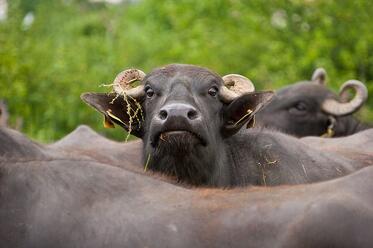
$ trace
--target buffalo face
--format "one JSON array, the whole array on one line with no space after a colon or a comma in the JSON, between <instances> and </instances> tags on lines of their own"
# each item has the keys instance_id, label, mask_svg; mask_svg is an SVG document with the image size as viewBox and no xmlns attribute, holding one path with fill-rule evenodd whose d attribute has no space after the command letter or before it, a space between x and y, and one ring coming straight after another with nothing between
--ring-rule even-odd
<instances>
[{"instance_id":1,"label":"buffalo face","mask_svg":"<svg viewBox=\"0 0 373 248\"><path fill-rule=\"evenodd\" d=\"M293 135L300 137L307 136L319 136L323 135L330 136L341 136L348 135L353 126L356 122L351 115L359 109L363 105L367 98L367 90L363 83L356 80L350 80L341 86L340 97L337 96L325 86L325 81L326 75L325 70L318 68L313 75L311 81L303 81L286 87L279 90L270 104L257 115L257 124L264 127L271 128ZM347 91L348 87L354 89L356 93L353 99L348 100Z\"/></svg>"},{"instance_id":2,"label":"buffalo face","mask_svg":"<svg viewBox=\"0 0 373 248\"><path fill-rule=\"evenodd\" d=\"M257 115L256 119L258 125L274 129L293 135L300 137L310 135L321 135L326 132L327 128L330 123L328 116L320 107L324 99L336 97L322 85L308 82L300 82L298 83L284 88L278 91L270 104Z\"/></svg>"},{"instance_id":3,"label":"buffalo face","mask_svg":"<svg viewBox=\"0 0 373 248\"><path fill-rule=\"evenodd\" d=\"M226 158L224 140L237 132L246 123L250 122L256 113L272 96L273 92L249 92L241 88L238 93L228 89L228 82L244 80L242 76L236 75L230 75L223 78L207 69L190 65L170 65L165 67L156 69L143 78L139 87L143 90L143 94L139 94L134 100L127 100L133 109L137 101L141 106L141 111L144 115L143 121L132 121L140 119L132 117L131 131L135 135L143 139L144 145L143 154L145 167L155 171L159 171L174 176L179 180L196 185L203 184L210 184L214 179L216 173L222 171L222 164ZM105 115L107 121L119 124L129 131L129 127L128 104L120 97L108 94L87 93L82 95L82 99ZM234 85L233 87L240 88L240 86Z\"/></svg>"}]
</instances>

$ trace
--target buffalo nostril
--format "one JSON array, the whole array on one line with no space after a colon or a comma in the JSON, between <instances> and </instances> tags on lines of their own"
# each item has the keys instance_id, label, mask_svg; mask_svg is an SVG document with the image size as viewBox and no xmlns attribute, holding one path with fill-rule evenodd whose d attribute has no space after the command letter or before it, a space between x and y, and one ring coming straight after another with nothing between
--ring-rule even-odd
<instances>
[{"instance_id":1,"label":"buffalo nostril","mask_svg":"<svg viewBox=\"0 0 373 248\"><path fill-rule=\"evenodd\" d=\"M196 110L189 110L187 114L188 118L191 120L196 119L198 116L198 114Z\"/></svg>"},{"instance_id":2,"label":"buffalo nostril","mask_svg":"<svg viewBox=\"0 0 373 248\"><path fill-rule=\"evenodd\" d=\"M165 120L166 119L168 115L166 110L161 110L159 113L159 117L161 120Z\"/></svg>"}]
</instances>

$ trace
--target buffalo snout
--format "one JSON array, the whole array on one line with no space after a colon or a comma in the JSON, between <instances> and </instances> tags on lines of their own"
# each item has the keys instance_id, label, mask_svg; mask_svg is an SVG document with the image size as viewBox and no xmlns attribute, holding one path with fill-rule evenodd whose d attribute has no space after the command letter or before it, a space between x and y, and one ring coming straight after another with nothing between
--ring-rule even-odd
<instances>
[{"instance_id":1,"label":"buffalo snout","mask_svg":"<svg viewBox=\"0 0 373 248\"><path fill-rule=\"evenodd\" d=\"M201 114L192 106L188 104L182 103L170 103L172 104L168 104L161 108L157 116L156 117L157 121L161 124L162 124L168 121L173 121L173 119L183 119L190 124L201 121Z\"/></svg>"},{"instance_id":2,"label":"buffalo snout","mask_svg":"<svg viewBox=\"0 0 373 248\"><path fill-rule=\"evenodd\" d=\"M195 142L200 143L206 146L206 139L203 130L203 121L201 113L192 105L187 103L174 102L172 103L168 103L161 108L158 113L154 115L150 129L151 144L154 146L157 146L159 140L163 141L167 141L165 145L170 144L175 142L169 142L172 140L178 143L186 145L186 143L195 144Z\"/></svg>"}]
</instances>

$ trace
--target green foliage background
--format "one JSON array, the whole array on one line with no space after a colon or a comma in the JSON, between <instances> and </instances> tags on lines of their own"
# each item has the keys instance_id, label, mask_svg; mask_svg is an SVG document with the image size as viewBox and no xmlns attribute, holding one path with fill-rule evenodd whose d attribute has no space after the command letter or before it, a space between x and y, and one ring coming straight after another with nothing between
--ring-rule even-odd
<instances>
[{"instance_id":1,"label":"green foliage background","mask_svg":"<svg viewBox=\"0 0 373 248\"><path fill-rule=\"evenodd\" d=\"M256 85L258 89L275 89L290 83L309 78L315 68L321 66L326 68L329 77L328 85L335 90L347 79L355 78L365 82L373 96L373 2L358 0L343 1L321 0L264 1L224 0L201 1L197 0L162 1L156 0L131 1L116 5L96 3L80 0L10 0L8 19L0 23L0 97L7 100L11 115L11 125L15 124L17 117L23 118L23 132L40 141L48 142L61 138L80 124L88 124L100 132L121 140L125 137L121 130L103 130L101 116L81 102L79 95L87 91L108 91L99 84L110 83L118 72L129 67L137 67L147 72L155 67L171 63L191 63L208 67L221 74L238 73L248 76ZM373 97L359 114L365 121L373 121ZM27 28L22 24L25 14L33 12L35 19L31 26Z\"/></svg>"}]
</instances>

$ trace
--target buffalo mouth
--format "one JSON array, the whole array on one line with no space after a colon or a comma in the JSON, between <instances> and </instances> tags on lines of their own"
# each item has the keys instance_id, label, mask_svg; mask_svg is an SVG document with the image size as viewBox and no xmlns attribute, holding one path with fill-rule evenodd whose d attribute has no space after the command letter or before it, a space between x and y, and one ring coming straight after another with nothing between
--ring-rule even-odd
<instances>
[{"instance_id":1,"label":"buffalo mouth","mask_svg":"<svg viewBox=\"0 0 373 248\"><path fill-rule=\"evenodd\" d=\"M207 142L205 138L201 135L196 132L195 132L188 130L164 130L159 132L155 135L155 136L152 143L154 147L160 145L186 144L193 145L201 144L203 146L207 146Z\"/></svg>"}]
</instances>

